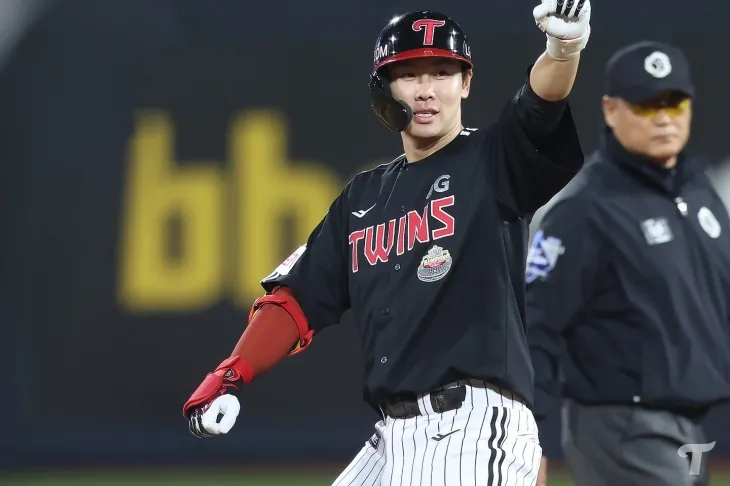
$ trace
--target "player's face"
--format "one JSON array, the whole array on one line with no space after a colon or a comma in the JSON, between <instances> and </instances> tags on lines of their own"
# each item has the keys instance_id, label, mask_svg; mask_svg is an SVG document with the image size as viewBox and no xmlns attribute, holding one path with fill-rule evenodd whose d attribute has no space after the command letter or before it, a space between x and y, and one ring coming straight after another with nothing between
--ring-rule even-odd
<instances>
[{"instance_id":1,"label":"player's face","mask_svg":"<svg viewBox=\"0 0 730 486\"><path fill-rule=\"evenodd\" d=\"M455 130L461 130L461 100L468 97L472 73L471 69L462 73L462 64L456 60L425 58L395 63L390 69L390 87L395 98L406 102L413 111L413 120L404 133L408 136L424 139L438 139Z\"/></svg>"},{"instance_id":2,"label":"player's face","mask_svg":"<svg viewBox=\"0 0 730 486\"><path fill-rule=\"evenodd\" d=\"M607 125L611 127L616 137L623 146L631 152L647 156L660 163L664 164L673 160L685 146L689 138L692 115L691 100L681 93L665 93L638 105L632 105L621 99L605 97L603 101L604 114Z\"/></svg>"}]
</instances>

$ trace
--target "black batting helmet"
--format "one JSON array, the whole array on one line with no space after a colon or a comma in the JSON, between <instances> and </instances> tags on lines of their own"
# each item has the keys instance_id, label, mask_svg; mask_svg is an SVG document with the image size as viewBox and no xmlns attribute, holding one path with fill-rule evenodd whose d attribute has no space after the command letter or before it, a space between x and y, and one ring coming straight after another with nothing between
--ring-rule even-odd
<instances>
[{"instance_id":1,"label":"black batting helmet","mask_svg":"<svg viewBox=\"0 0 730 486\"><path fill-rule=\"evenodd\" d=\"M405 102L394 99L390 91L387 77L382 75L382 68L391 63L408 59L431 57L449 58L461 61L472 69L471 51L465 33L456 21L441 13L433 11L419 11L396 16L382 29L375 46L373 68L370 78L369 87L373 110L378 118L391 130L400 132L408 126L412 118L412 111Z\"/></svg>"}]
</instances>

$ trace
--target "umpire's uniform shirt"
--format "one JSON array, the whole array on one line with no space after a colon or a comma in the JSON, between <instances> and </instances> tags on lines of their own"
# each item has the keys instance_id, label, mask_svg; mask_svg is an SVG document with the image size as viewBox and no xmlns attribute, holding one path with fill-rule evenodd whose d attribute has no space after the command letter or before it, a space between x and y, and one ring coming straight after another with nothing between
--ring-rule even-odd
<instances>
[{"instance_id":1,"label":"umpire's uniform shirt","mask_svg":"<svg viewBox=\"0 0 730 486\"><path fill-rule=\"evenodd\" d=\"M528 255L527 282L528 337L535 370L536 418L542 421L557 393L558 375L563 374L563 447L573 473L580 485L691 485L699 477L689 475L689 459L678 456L677 449L685 443L707 443L697 422L711 406L730 397L730 223L727 210L713 189L699 161L682 153L675 170L665 170L627 152L607 129L600 148L547 212L535 235ZM672 88L692 92L687 63L681 53L664 47L674 68L667 78L655 78L644 72L645 60L657 46L647 46L629 51L609 69L609 84L615 93L639 87L647 94Z\"/></svg>"}]
</instances>

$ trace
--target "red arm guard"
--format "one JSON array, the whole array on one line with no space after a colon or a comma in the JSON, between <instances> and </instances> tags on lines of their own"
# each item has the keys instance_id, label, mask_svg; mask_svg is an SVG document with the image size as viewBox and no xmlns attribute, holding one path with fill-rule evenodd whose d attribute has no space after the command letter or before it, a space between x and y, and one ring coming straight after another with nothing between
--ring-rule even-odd
<instances>
[{"instance_id":1,"label":"red arm guard","mask_svg":"<svg viewBox=\"0 0 730 486\"><path fill-rule=\"evenodd\" d=\"M251 322L254 316L263 305L269 303L279 306L290 315L297 327L299 335L298 340L288 354L291 355L301 352L310 345L314 333L310 329L307 319L297 301L288 288L284 287L277 287L269 294L261 297L255 301L249 315L249 322Z\"/></svg>"},{"instance_id":2,"label":"red arm guard","mask_svg":"<svg viewBox=\"0 0 730 486\"><path fill-rule=\"evenodd\" d=\"M182 414L186 415L192 409L208 403L221 395L234 390L238 391L241 384L249 382L275 365L286 357L300 352L310 344L313 333L309 328L308 323L299 305L289 290L283 287L276 287L272 293L256 300L249 315L249 323L229 358L222 362L213 373L209 373L201 384L184 405Z\"/></svg>"}]
</instances>

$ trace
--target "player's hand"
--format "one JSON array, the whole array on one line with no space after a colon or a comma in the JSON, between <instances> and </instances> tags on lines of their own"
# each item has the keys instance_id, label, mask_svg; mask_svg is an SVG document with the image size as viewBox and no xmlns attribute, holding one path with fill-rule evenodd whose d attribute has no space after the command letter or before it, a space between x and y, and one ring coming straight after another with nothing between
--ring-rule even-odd
<instances>
[{"instance_id":1,"label":"player's hand","mask_svg":"<svg viewBox=\"0 0 730 486\"><path fill-rule=\"evenodd\" d=\"M587 44L591 33L590 25L591 7L590 0L542 0L542 3L534 8L533 15L538 26L546 33L547 39L546 52L554 59L561 61L567 61L577 57Z\"/></svg>"},{"instance_id":2,"label":"player's hand","mask_svg":"<svg viewBox=\"0 0 730 486\"><path fill-rule=\"evenodd\" d=\"M190 430L192 434L199 438L205 438L228 433L234 425L240 410L240 403L236 396L229 394L224 394L203 407L193 409L187 416Z\"/></svg>"},{"instance_id":3,"label":"player's hand","mask_svg":"<svg viewBox=\"0 0 730 486\"><path fill-rule=\"evenodd\" d=\"M548 461L546 457L542 455L541 459L540 466L538 474L536 486L547 486L547 479Z\"/></svg>"},{"instance_id":4,"label":"player's hand","mask_svg":"<svg viewBox=\"0 0 730 486\"><path fill-rule=\"evenodd\" d=\"M241 374L236 368L238 356L224 361L213 373L209 373L201 384L183 406L183 415L187 419L190 432L198 438L211 437L227 433L231 430L240 411L240 403L238 399L233 393L237 392L243 384Z\"/></svg>"},{"instance_id":5,"label":"player's hand","mask_svg":"<svg viewBox=\"0 0 730 486\"><path fill-rule=\"evenodd\" d=\"M533 15L536 22L540 29L550 36L560 39L575 39L583 37L589 34L590 30L590 25L591 7L590 0L542 0L540 5L536 6L533 11Z\"/></svg>"}]
</instances>

